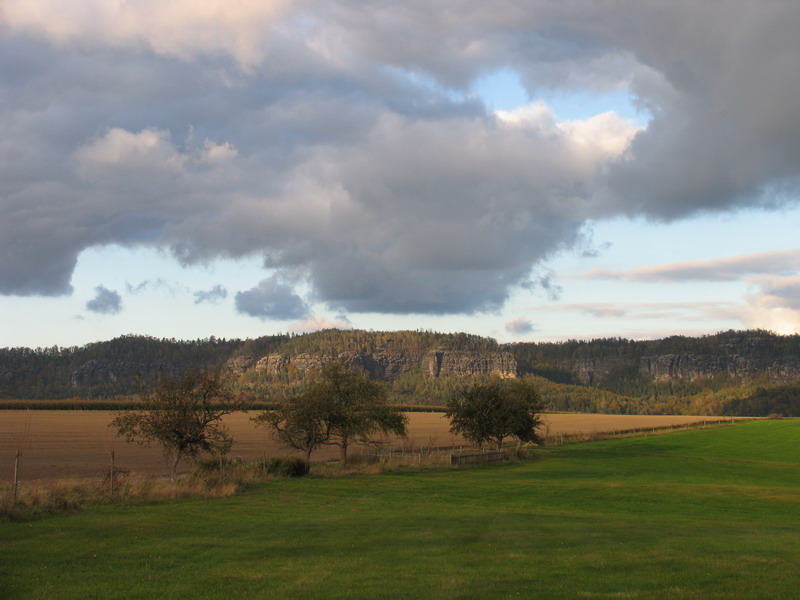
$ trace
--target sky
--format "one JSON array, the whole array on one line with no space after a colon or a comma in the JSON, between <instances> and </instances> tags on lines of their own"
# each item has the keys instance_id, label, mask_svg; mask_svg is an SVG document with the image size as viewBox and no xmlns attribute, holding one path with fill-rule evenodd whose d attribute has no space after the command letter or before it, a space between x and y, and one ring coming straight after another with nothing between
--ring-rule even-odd
<instances>
[{"instance_id":1,"label":"sky","mask_svg":"<svg viewBox=\"0 0 800 600\"><path fill-rule=\"evenodd\" d=\"M75 346L128 334L181 339L242 338L331 327L388 330L464 331L508 342L619 337L649 339L679 334L697 336L730 329L761 328L788 334L800 328L800 38L795 33L800 7L796 2L516 0L493 2L346 0L4 0L0 10L0 347Z\"/></svg>"}]
</instances>

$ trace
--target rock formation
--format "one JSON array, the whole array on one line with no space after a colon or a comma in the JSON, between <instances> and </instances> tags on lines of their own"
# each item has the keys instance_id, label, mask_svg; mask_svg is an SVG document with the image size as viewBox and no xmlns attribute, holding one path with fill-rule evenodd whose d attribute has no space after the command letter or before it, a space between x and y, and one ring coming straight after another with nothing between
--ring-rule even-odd
<instances>
[{"instance_id":1,"label":"rock formation","mask_svg":"<svg viewBox=\"0 0 800 600\"><path fill-rule=\"evenodd\" d=\"M373 354L345 352L334 355L320 355L303 353L293 356L276 353L269 354L254 362L254 370L271 375L275 375L289 368L301 371L318 370L329 362L338 361L364 371L373 379L391 381L405 373L418 370L427 377L436 378L444 376L463 377L476 374L495 374L505 377L515 377L517 365L512 355L507 352L477 352L453 350L436 350L425 353L408 351L393 352L381 350Z\"/></svg>"}]
</instances>

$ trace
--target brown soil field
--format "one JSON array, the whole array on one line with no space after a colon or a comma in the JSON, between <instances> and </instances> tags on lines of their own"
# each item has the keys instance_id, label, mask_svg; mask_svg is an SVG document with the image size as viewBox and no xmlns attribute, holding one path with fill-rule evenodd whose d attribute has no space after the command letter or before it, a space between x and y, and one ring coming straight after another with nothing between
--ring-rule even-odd
<instances>
[{"instance_id":1,"label":"brown soil field","mask_svg":"<svg viewBox=\"0 0 800 600\"><path fill-rule=\"evenodd\" d=\"M168 472L159 447L146 448L117 437L109 425L113 417L112 411L72 411L0 410L0 481L12 481L16 451L22 452L20 463L20 480L78 477L95 477L108 470L113 450L117 467L125 468L144 476L161 476ZM551 436L613 432L633 429L665 427L714 420L709 417L683 416L638 416L568 413L557 413L544 415L545 426L540 433ZM408 450L432 447L457 447L464 444L463 440L449 433L449 422L442 413L409 413L409 437L405 440L387 439L386 448ZM235 440L231 456L252 460L267 456L287 455L292 453L272 439L265 430L256 428L249 420L250 415L241 413L228 416L224 421ZM338 456L338 447L324 447L314 452L314 460L333 459Z\"/></svg>"}]
</instances>

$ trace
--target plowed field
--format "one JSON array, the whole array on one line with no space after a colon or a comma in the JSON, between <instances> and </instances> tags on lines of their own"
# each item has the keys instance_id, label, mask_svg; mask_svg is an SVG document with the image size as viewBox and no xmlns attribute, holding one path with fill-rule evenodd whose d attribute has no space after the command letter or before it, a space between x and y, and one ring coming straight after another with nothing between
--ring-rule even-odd
<instances>
[{"instance_id":1,"label":"plowed field","mask_svg":"<svg viewBox=\"0 0 800 600\"><path fill-rule=\"evenodd\" d=\"M108 468L113 450L116 465L144 475L164 475L167 471L159 447L146 448L117 437L108 426L114 416L111 411L0 411L0 481L13 479L14 457L18 448L21 452L20 480L96 476ZM706 420L710 417L676 416L640 416L585 414L547 414L545 418L548 435L606 432L684 424ZM449 422L442 413L409 413L409 437L407 441L389 440L388 448L448 447L461 445L463 441L449 433ZM233 414L224 420L236 442L230 455L252 460L264 456L287 455L289 451L270 438L266 431L254 427L247 414ZM336 457L338 449L334 447L323 447L312 455L316 461Z\"/></svg>"}]
</instances>

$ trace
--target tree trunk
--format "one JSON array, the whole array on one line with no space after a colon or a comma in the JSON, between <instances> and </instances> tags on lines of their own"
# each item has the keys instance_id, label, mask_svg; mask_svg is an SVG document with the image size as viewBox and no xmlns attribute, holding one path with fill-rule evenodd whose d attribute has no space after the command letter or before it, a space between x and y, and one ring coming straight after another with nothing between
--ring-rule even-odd
<instances>
[{"instance_id":1,"label":"tree trunk","mask_svg":"<svg viewBox=\"0 0 800 600\"><path fill-rule=\"evenodd\" d=\"M342 468L346 465L347 461L347 454L348 442L345 440L343 440L340 446L340 468Z\"/></svg>"},{"instance_id":2,"label":"tree trunk","mask_svg":"<svg viewBox=\"0 0 800 600\"><path fill-rule=\"evenodd\" d=\"M180 453L176 452L174 457L171 462L171 470L170 479L172 483L176 483L177 473L177 467L181 457Z\"/></svg>"},{"instance_id":3,"label":"tree trunk","mask_svg":"<svg viewBox=\"0 0 800 600\"><path fill-rule=\"evenodd\" d=\"M310 472L310 458L313 450L313 446L310 446L305 449L305 454L304 459L306 466L307 473L309 470Z\"/></svg>"}]
</instances>

